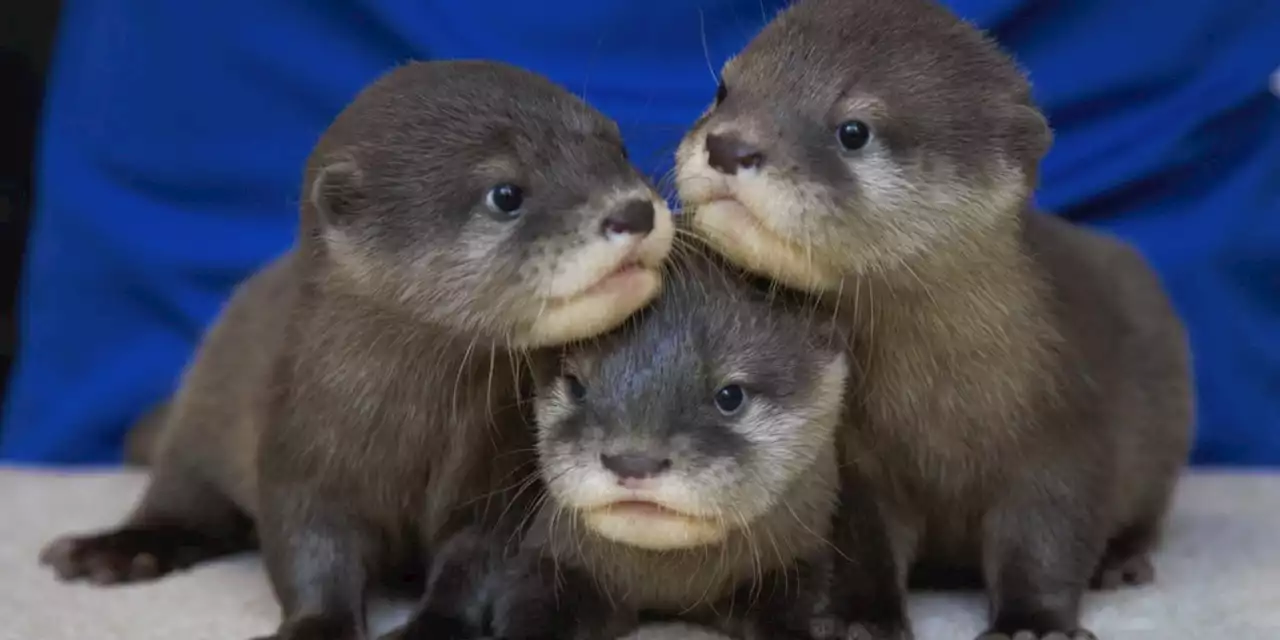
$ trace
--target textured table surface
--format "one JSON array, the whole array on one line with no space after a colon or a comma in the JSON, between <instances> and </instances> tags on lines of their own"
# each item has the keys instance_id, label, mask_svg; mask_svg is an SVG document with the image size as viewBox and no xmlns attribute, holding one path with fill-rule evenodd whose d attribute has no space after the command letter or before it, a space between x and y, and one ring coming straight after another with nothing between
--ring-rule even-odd
<instances>
[{"instance_id":1,"label":"textured table surface","mask_svg":"<svg viewBox=\"0 0 1280 640\"><path fill-rule=\"evenodd\" d=\"M128 510L146 479L138 472L61 473L0 468L0 640L241 640L272 630L279 616L256 556L244 556L217 562L149 584L107 588L61 584L35 562L39 550L51 537L70 531L90 530L113 524ZM1104 640L1280 640L1280 475L1200 473L1188 476L1181 486L1166 543L1156 560L1157 582L1150 587L1087 597L1085 622ZM919 640L970 640L980 630L986 605L978 594L925 594L912 597L911 612ZM384 628L403 615L403 607L387 603L375 610L375 626Z\"/></svg>"}]
</instances>

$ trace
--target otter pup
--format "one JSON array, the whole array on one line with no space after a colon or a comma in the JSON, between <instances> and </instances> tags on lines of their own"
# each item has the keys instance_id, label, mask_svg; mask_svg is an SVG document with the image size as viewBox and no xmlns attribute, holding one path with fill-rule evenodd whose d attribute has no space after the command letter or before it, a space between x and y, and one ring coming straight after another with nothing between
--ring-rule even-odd
<instances>
[{"instance_id":1,"label":"otter pup","mask_svg":"<svg viewBox=\"0 0 1280 640\"><path fill-rule=\"evenodd\" d=\"M536 398L538 464L546 495L517 556L510 557L505 543L476 530L442 555L426 599L444 619L452 613L461 620L446 637L550 638L617 638L635 630L641 622L664 616L699 622L739 638L807 637L810 617L825 604L831 546L826 539L839 492L833 432L842 413L848 366L842 342L810 308L778 304L728 269L680 249L659 299L619 330L566 350L560 375L543 384Z\"/></svg>"},{"instance_id":2,"label":"otter pup","mask_svg":"<svg viewBox=\"0 0 1280 640\"><path fill-rule=\"evenodd\" d=\"M297 246L239 287L205 338L173 401L153 466L154 478L136 511L115 531L60 539L42 557L64 579L86 575L100 583L142 580L259 543L284 615L278 640L363 638L365 590L424 566L437 544L466 524L496 525L517 497L518 474L532 466L531 374L553 346L608 330L650 302L661 287L661 269L674 235L670 210L627 160L616 124L548 79L511 66L478 60L403 65L370 84L335 120L312 152L305 175Z\"/></svg>"},{"instance_id":3,"label":"otter pup","mask_svg":"<svg viewBox=\"0 0 1280 640\"><path fill-rule=\"evenodd\" d=\"M1034 211L1031 196L1052 135L1020 70L992 41L932 0L801 0L777 16L740 54L725 64L715 101L678 147L677 185L697 232L733 261L776 282L822 297L854 331L853 360L866 371L841 434L847 458L850 521L835 536L854 562L844 563L832 600L852 639L910 637L903 599L908 570L914 563L982 577L992 604L987 638L1091 638L1080 622L1080 600L1088 584L1140 583L1152 578L1149 557L1191 440L1193 403L1186 334L1156 275L1139 252L1116 239Z\"/></svg>"}]
</instances>

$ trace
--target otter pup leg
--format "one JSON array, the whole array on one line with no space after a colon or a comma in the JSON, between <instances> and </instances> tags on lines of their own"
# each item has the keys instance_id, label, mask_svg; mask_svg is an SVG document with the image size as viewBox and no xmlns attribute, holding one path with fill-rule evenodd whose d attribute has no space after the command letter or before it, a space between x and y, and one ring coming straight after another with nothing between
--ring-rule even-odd
<instances>
[{"instance_id":1,"label":"otter pup leg","mask_svg":"<svg viewBox=\"0 0 1280 640\"><path fill-rule=\"evenodd\" d=\"M379 640L460 640L468 638L491 638L499 640L563 640L577 638L616 638L634 629L640 623L634 612L617 611L597 588L590 576L577 567L561 564L537 547L527 547L513 555L493 534L473 529L451 539L442 549L433 565L432 577L420 608L403 627Z\"/></svg>"},{"instance_id":2,"label":"otter pup leg","mask_svg":"<svg viewBox=\"0 0 1280 640\"><path fill-rule=\"evenodd\" d=\"M264 491L259 522L263 560L271 583L282 609L283 621L276 633L256 640L355 640L365 637L366 588L371 579L370 568L376 566L377 535L340 511L332 508L301 487L293 486L291 492L277 486Z\"/></svg>"},{"instance_id":3,"label":"otter pup leg","mask_svg":"<svg viewBox=\"0 0 1280 640\"><path fill-rule=\"evenodd\" d=\"M561 640L577 638L617 638L633 630L639 623L638 612L617 609L598 588L594 579L580 568L559 563L546 553L527 553L514 559L497 589L485 635L502 640Z\"/></svg>"},{"instance_id":4,"label":"otter pup leg","mask_svg":"<svg viewBox=\"0 0 1280 640\"><path fill-rule=\"evenodd\" d=\"M483 586L493 568L496 554L501 552L493 543L494 536L485 534L480 526L466 528L450 537L431 558L431 568L421 603L404 625L381 636L378 640L413 640L418 639L449 640L463 640L480 636L485 621L472 619L479 607L473 606L485 597Z\"/></svg>"},{"instance_id":5,"label":"otter pup leg","mask_svg":"<svg viewBox=\"0 0 1280 640\"><path fill-rule=\"evenodd\" d=\"M900 523L891 523L888 513L872 496L862 481L853 481L842 479L841 497L833 528L833 543L838 552L832 575L829 606L825 615L814 616L809 634L816 640L910 640L913 636L906 611L905 582L917 533Z\"/></svg>"},{"instance_id":6,"label":"otter pup leg","mask_svg":"<svg viewBox=\"0 0 1280 640\"><path fill-rule=\"evenodd\" d=\"M990 601L990 628L978 638L984 640L1039 639L1096 640L1094 634L1080 626L1081 600L1094 570L1101 560L1106 541L1092 509L1103 501L1087 493L1088 484L1070 475L1042 471L1023 481L990 511L984 524L983 569Z\"/></svg>"},{"instance_id":7,"label":"otter pup leg","mask_svg":"<svg viewBox=\"0 0 1280 640\"><path fill-rule=\"evenodd\" d=\"M41 551L39 559L42 565L51 567L62 581L85 578L99 585L117 584L152 580L174 571L186 569L205 561L251 549L254 545L252 521L231 500L193 473L162 464L156 469L137 507L120 527L93 534L63 536L50 543Z\"/></svg>"},{"instance_id":8,"label":"otter pup leg","mask_svg":"<svg viewBox=\"0 0 1280 640\"><path fill-rule=\"evenodd\" d=\"M812 560L798 560L791 569L777 571L762 577L760 584L752 584L738 589L723 607L717 606L717 610L733 612L744 603L750 603L750 617L746 620L715 620L701 621L705 626L717 628L724 634L732 637L807 640L814 637L837 637L843 640L842 630L830 629L815 630L815 612L825 611L829 603L828 597L829 583L833 566L831 554ZM817 624L832 624L826 620ZM742 628L742 622L749 626Z\"/></svg>"}]
</instances>

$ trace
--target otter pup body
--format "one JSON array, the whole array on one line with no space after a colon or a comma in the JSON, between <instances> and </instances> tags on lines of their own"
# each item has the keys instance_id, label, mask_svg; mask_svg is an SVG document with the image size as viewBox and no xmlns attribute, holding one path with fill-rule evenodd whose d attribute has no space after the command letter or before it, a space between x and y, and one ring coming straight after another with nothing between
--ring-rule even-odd
<instances>
[{"instance_id":1,"label":"otter pup body","mask_svg":"<svg viewBox=\"0 0 1280 640\"><path fill-rule=\"evenodd\" d=\"M278 640L363 638L366 589L396 582L402 574L422 574L438 544L466 525L498 526L512 513L518 479L531 466L530 386L547 348L609 330L656 296L673 231L669 209L627 160L615 123L543 77L510 66L477 60L402 65L371 84L332 123L309 159L303 187L300 233L296 247L239 287L201 345L175 397L157 446L153 481L137 509L119 529L97 535L64 538L48 547L43 559L65 578L87 575L102 583L144 579L259 543L284 616Z\"/></svg>"},{"instance_id":2,"label":"otter pup body","mask_svg":"<svg viewBox=\"0 0 1280 640\"><path fill-rule=\"evenodd\" d=\"M1030 199L1051 134L1020 71L989 39L931 0L801 0L782 13L725 67L714 103L678 150L678 187L697 231L736 264L824 300L853 331L855 363L864 370L842 430L850 520L835 535L854 562L843 563L831 601L852 638L906 638L910 633L902 598L913 566L981 577L991 599L990 639L1092 636L1080 623L1080 599L1088 584L1139 583L1151 578L1149 557L1191 440L1193 405L1186 334L1152 269L1137 251L1117 240L1034 211Z\"/></svg>"},{"instance_id":3,"label":"otter pup body","mask_svg":"<svg viewBox=\"0 0 1280 640\"><path fill-rule=\"evenodd\" d=\"M674 617L704 624L738 638L805 637L812 614L825 604L831 546L826 537L836 507L838 487L834 438L848 372L842 343L809 308L780 305L715 261L679 254L658 300L618 331L568 349L560 373L540 389L537 401L539 470L547 495L515 559L490 551L485 571L455 569L432 587L442 600L437 611L462 610L473 634L506 638L616 638L635 630L642 621ZM453 556L462 568L486 546L481 532L462 545L467 552ZM446 601L451 597L469 597L469 605Z\"/></svg>"}]
</instances>

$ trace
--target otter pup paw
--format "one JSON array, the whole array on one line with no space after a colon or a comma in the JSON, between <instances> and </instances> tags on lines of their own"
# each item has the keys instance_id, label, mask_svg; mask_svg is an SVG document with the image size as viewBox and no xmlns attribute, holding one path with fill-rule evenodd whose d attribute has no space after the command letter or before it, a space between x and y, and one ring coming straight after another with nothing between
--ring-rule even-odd
<instances>
[{"instance_id":1,"label":"otter pup paw","mask_svg":"<svg viewBox=\"0 0 1280 640\"><path fill-rule=\"evenodd\" d=\"M1119 557L1109 556L1104 558L1091 580L1091 587L1095 589L1112 590L1124 587L1137 587L1151 583L1154 579L1154 567L1148 553L1139 553L1134 555Z\"/></svg>"},{"instance_id":2,"label":"otter pup paw","mask_svg":"<svg viewBox=\"0 0 1280 640\"><path fill-rule=\"evenodd\" d=\"M913 640L913 635L908 629L895 625L876 624L865 622L846 623L834 617L826 616L813 619L810 626L810 636L815 640Z\"/></svg>"},{"instance_id":3,"label":"otter pup paw","mask_svg":"<svg viewBox=\"0 0 1280 640\"><path fill-rule=\"evenodd\" d=\"M352 621L344 617L319 614L301 617L285 622L275 634L251 639L253 640L356 640L361 637Z\"/></svg>"},{"instance_id":4,"label":"otter pup paw","mask_svg":"<svg viewBox=\"0 0 1280 640\"><path fill-rule=\"evenodd\" d=\"M68 581L84 577L96 584L103 585L151 580L176 570L184 569L204 560L225 554L227 546L194 531L176 527L126 527L105 533L85 536L65 536L57 539L40 551L39 560L42 565L51 567L61 580Z\"/></svg>"},{"instance_id":5,"label":"otter pup paw","mask_svg":"<svg viewBox=\"0 0 1280 640\"><path fill-rule=\"evenodd\" d=\"M466 622L453 617L426 612L420 612L404 625L381 636L378 640L482 640L485 636L475 634Z\"/></svg>"},{"instance_id":6,"label":"otter pup paw","mask_svg":"<svg viewBox=\"0 0 1280 640\"><path fill-rule=\"evenodd\" d=\"M1042 634L1027 630L1021 630L1010 633L994 631L988 631L979 636L976 640L1099 640L1093 633L1085 629L1077 629L1072 631L1054 631Z\"/></svg>"}]
</instances>

